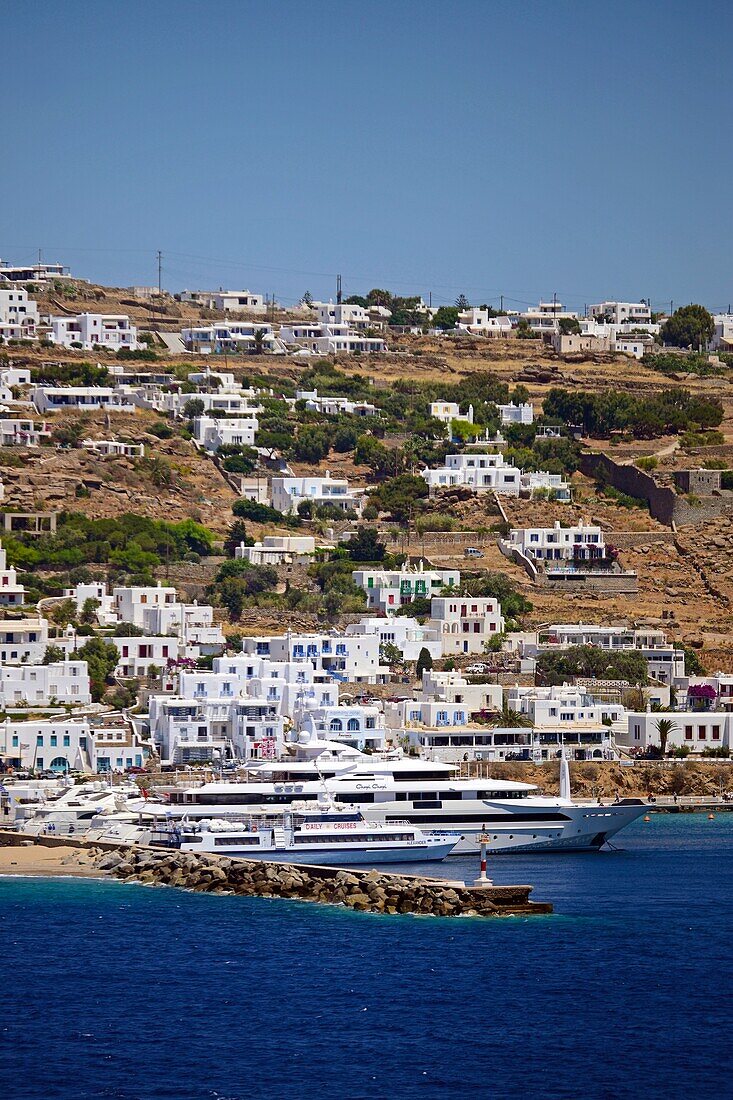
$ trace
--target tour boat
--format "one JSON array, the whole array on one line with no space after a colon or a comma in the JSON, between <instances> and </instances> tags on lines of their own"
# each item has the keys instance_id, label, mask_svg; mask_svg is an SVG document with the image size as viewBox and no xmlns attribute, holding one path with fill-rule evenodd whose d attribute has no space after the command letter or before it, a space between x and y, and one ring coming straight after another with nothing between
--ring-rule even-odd
<instances>
[{"instance_id":1,"label":"tour boat","mask_svg":"<svg viewBox=\"0 0 733 1100\"><path fill-rule=\"evenodd\" d=\"M204 819L196 821L169 819L151 830L149 843L153 846L279 862L344 866L443 860L455 847L459 837L426 834L406 821L395 821L391 823L368 821L356 807L341 805L323 797L316 803L295 801L285 812L244 815L241 819L225 818Z\"/></svg>"}]
</instances>

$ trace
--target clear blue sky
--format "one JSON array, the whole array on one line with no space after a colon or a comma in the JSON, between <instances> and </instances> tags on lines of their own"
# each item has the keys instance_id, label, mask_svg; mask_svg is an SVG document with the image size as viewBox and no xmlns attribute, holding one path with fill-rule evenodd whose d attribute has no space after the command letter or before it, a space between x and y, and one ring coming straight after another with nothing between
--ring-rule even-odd
<instances>
[{"instance_id":1,"label":"clear blue sky","mask_svg":"<svg viewBox=\"0 0 733 1100\"><path fill-rule=\"evenodd\" d=\"M710 0L521 3L468 0L458 4L401 0L63 0L20 4L0 46L3 73L4 193L0 216L0 257L23 263L41 246L45 259L67 262L75 274L117 285L156 282L155 250L161 248L166 288L248 287L293 302L308 288L317 297L332 296L339 271L348 295L380 285L401 293L433 291L433 302L452 300L463 290L475 305L506 295L505 304L531 302L554 293L574 308L603 297L652 297L653 303L700 301L719 309L733 299L733 145L731 129L733 6Z\"/></svg>"}]
</instances>

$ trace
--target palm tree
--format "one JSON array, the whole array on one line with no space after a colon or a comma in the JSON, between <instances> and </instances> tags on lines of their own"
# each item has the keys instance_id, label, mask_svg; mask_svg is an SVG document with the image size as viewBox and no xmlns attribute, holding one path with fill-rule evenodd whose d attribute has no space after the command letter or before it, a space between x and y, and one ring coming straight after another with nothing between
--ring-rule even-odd
<instances>
[{"instance_id":1,"label":"palm tree","mask_svg":"<svg viewBox=\"0 0 733 1100\"><path fill-rule=\"evenodd\" d=\"M501 727L508 728L529 727L532 723L527 715L511 708L504 699L501 710L497 714L493 724Z\"/></svg>"},{"instance_id":2,"label":"palm tree","mask_svg":"<svg viewBox=\"0 0 733 1100\"><path fill-rule=\"evenodd\" d=\"M678 728L675 722L670 719L659 719L656 724L656 730L659 736L661 754L663 758L666 754L667 741L670 734L677 731Z\"/></svg>"},{"instance_id":3,"label":"palm tree","mask_svg":"<svg viewBox=\"0 0 733 1100\"><path fill-rule=\"evenodd\" d=\"M254 353L257 355L263 354L265 342L267 335L266 329L257 329L254 333Z\"/></svg>"}]
</instances>

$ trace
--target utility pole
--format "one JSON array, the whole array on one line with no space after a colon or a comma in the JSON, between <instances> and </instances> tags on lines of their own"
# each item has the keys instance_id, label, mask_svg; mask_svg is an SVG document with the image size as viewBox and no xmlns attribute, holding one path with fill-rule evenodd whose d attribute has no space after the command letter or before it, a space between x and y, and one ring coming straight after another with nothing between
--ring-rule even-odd
<instances>
[{"instance_id":1,"label":"utility pole","mask_svg":"<svg viewBox=\"0 0 733 1100\"><path fill-rule=\"evenodd\" d=\"M670 300L670 316L671 316L674 310L673 309L673 300Z\"/></svg>"},{"instance_id":2,"label":"utility pole","mask_svg":"<svg viewBox=\"0 0 733 1100\"><path fill-rule=\"evenodd\" d=\"M41 265L42 261L42 251L40 247L38 250L38 262L39 266Z\"/></svg>"},{"instance_id":3,"label":"utility pole","mask_svg":"<svg viewBox=\"0 0 733 1100\"><path fill-rule=\"evenodd\" d=\"M502 293L500 296L500 312L503 313L504 305L503 307L504 296Z\"/></svg>"},{"instance_id":4,"label":"utility pole","mask_svg":"<svg viewBox=\"0 0 733 1100\"><path fill-rule=\"evenodd\" d=\"M159 249L157 252L158 278L158 290L159 296L162 296L162 253Z\"/></svg>"},{"instance_id":5,"label":"utility pole","mask_svg":"<svg viewBox=\"0 0 733 1100\"><path fill-rule=\"evenodd\" d=\"M341 304L342 300L342 278L339 273L337 276L337 291L336 296L337 304Z\"/></svg>"}]
</instances>

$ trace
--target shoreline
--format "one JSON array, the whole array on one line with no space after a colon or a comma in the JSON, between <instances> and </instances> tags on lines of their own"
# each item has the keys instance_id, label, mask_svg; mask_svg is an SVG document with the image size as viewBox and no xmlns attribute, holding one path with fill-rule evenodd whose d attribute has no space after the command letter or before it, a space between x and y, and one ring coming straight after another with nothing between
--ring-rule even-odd
<instances>
[{"instance_id":1,"label":"shoreline","mask_svg":"<svg viewBox=\"0 0 733 1100\"><path fill-rule=\"evenodd\" d=\"M84 849L68 846L49 847L34 844L27 846L23 845L5 846L0 847L0 877L68 877L102 879L109 877L106 873L93 866L93 859Z\"/></svg>"}]
</instances>

